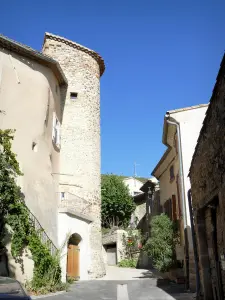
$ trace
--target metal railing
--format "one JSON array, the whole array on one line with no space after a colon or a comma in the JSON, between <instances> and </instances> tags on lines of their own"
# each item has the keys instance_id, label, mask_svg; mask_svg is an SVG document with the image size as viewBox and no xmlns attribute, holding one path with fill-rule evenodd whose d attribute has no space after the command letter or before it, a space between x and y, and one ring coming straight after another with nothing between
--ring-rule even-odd
<instances>
[{"instance_id":1,"label":"metal railing","mask_svg":"<svg viewBox=\"0 0 225 300\"><path fill-rule=\"evenodd\" d=\"M58 250L57 248L47 234L44 229L41 225L38 220L34 215L29 209L28 206L27 208L29 215L29 220L31 224L34 228L38 235L41 241L49 250L51 254L52 255L56 254L57 250Z\"/></svg>"}]
</instances>

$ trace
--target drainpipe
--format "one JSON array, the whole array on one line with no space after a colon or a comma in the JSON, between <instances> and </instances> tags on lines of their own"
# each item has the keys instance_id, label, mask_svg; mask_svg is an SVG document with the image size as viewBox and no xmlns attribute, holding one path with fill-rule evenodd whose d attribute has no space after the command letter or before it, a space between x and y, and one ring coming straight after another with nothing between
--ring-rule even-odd
<instances>
[{"instance_id":1,"label":"drainpipe","mask_svg":"<svg viewBox=\"0 0 225 300\"><path fill-rule=\"evenodd\" d=\"M178 152L179 164L180 168L179 169L179 173L181 185L181 195L182 201L183 215L184 227L185 247L185 260L186 278L185 282L186 284L186 290L189 290L189 252L187 228L187 215L185 201L184 179L183 174L183 168L182 151L181 140L180 129L180 125L177 121L173 119L173 121L169 120L170 116L166 115L166 120L168 124L176 126L178 142Z\"/></svg>"},{"instance_id":2,"label":"drainpipe","mask_svg":"<svg viewBox=\"0 0 225 300\"><path fill-rule=\"evenodd\" d=\"M196 280L196 299L199 299L200 295L200 275L198 265L198 255L196 239L194 224L193 211L192 206L192 202L191 189L189 189L188 194L188 199L190 215L191 229L193 243L194 253L195 264Z\"/></svg>"}]
</instances>

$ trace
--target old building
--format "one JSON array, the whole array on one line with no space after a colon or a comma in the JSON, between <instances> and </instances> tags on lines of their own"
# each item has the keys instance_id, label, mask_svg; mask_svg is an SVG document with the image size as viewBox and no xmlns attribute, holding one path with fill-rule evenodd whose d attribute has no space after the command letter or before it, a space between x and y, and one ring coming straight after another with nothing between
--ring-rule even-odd
<instances>
[{"instance_id":1,"label":"old building","mask_svg":"<svg viewBox=\"0 0 225 300\"><path fill-rule=\"evenodd\" d=\"M128 187L130 194L132 197L141 193L143 192L139 189L142 187L143 183L147 181L147 179L141 178L143 179L139 179L138 177L127 177L123 178L123 183Z\"/></svg>"},{"instance_id":2,"label":"old building","mask_svg":"<svg viewBox=\"0 0 225 300\"><path fill-rule=\"evenodd\" d=\"M157 210L157 203L159 203L159 196L158 189L157 180L154 178L149 179L141 177L131 177L117 176L121 178L124 184L128 189L131 196L136 206L135 210L132 214L130 222L129 227L133 232L138 234L140 230L140 232L142 237L148 238L150 229L149 225L150 223L150 215ZM103 235L103 253L105 264L111 265L115 265L125 258L124 247L124 236L127 236L128 232L124 230L119 229L111 228L111 230ZM148 258L143 252L139 256L140 250L137 249L138 263L137 267L142 268L148 268L150 264ZM154 194L155 198L153 199Z\"/></svg>"},{"instance_id":3,"label":"old building","mask_svg":"<svg viewBox=\"0 0 225 300\"><path fill-rule=\"evenodd\" d=\"M13 145L13 149L16 154L24 176L18 180L25 198L26 205L44 229L46 234L56 247L58 243L57 229L58 225L58 177L57 175L60 171L59 161L60 149L60 143L58 132L53 137L52 132L52 124L57 121L61 122L62 118L63 97L60 93L61 89L66 89L67 85L67 81L62 70L57 62L30 48L20 44L0 35L0 104L2 113L0 115L0 129L16 129ZM25 262L26 269L22 274L20 265L14 262L9 250L9 275L14 272L16 277L22 281L32 276L32 263L28 261Z\"/></svg>"},{"instance_id":4,"label":"old building","mask_svg":"<svg viewBox=\"0 0 225 300\"><path fill-rule=\"evenodd\" d=\"M78 44L61 37L46 33L43 48L43 53L58 61L68 80L68 86L61 130L60 174L59 179L59 187L61 194L60 212L58 221L59 223L59 244L61 244L68 233L77 235L80 251L80 261L81 279L85 279L97 277L103 275L105 271L102 256L100 255L102 247L101 234L101 198L100 193L101 189L100 166L100 78L103 73L105 68L103 59L95 52ZM65 272L65 263L62 263L63 271ZM74 215L70 214L73 208Z\"/></svg>"},{"instance_id":5,"label":"old building","mask_svg":"<svg viewBox=\"0 0 225 300\"><path fill-rule=\"evenodd\" d=\"M224 225L225 217L225 187L224 166L225 156L224 143L225 129L224 125L225 115L225 105L224 101L225 87L225 57L224 55L218 74L204 122L198 140L190 167L190 174L192 201L194 216L195 228L197 239L197 245L199 264L201 288L201 292L203 299L218 300L224 299L225 295L225 258L224 254L225 248L225 229Z\"/></svg>"},{"instance_id":6,"label":"old building","mask_svg":"<svg viewBox=\"0 0 225 300\"><path fill-rule=\"evenodd\" d=\"M69 244L63 249L61 265L63 281L68 276L83 279L95 278L105 275L105 269L102 254L102 245L100 211L101 207L100 184L100 78L105 68L103 59L95 52L78 44L61 37L46 33L43 46L43 53L38 52L26 46L1 36L0 41L1 50L0 65L1 73L0 97L1 109L5 113L0 115L0 125L2 129L9 128L16 129L15 139L13 143L13 149L18 156L18 159L24 175L19 181L22 188L27 206L45 232L54 247L60 247L67 238Z\"/></svg>"},{"instance_id":7,"label":"old building","mask_svg":"<svg viewBox=\"0 0 225 300\"><path fill-rule=\"evenodd\" d=\"M163 139L163 143L167 148L164 154L151 174L159 180L160 190L160 203L163 208L163 210L172 220L177 222L180 233L180 244L177 245L177 259L184 264L184 270L186 274L186 280L187 286L195 290L195 271L194 256L191 229L191 225L187 193L190 188L190 182L188 177L188 173L193 153L206 111L208 105L206 104L168 111L164 118ZM178 271L177 276L182 276L181 270Z\"/></svg>"}]
</instances>

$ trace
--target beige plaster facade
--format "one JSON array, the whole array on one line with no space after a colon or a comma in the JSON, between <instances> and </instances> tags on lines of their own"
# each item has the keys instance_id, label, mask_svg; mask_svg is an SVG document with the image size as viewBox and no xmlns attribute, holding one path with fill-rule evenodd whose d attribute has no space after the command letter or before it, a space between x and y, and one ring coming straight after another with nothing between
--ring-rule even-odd
<instances>
[{"instance_id":1,"label":"beige plaster facade","mask_svg":"<svg viewBox=\"0 0 225 300\"><path fill-rule=\"evenodd\" d=\"M100 184L100 77L103 73L105 68L103 59L95 52L71 41L46 33L43 48L43 54L0 35L0 109L5 112L0 115L0 129L12 128L16 129L15 138L13 142L13 149L17 156L24 175L18 178L27 206L54 245L58 247L62 245L69 234L76 234L80 236L80 279L89 279L103 276L105 272L105 266L103 261L100 211L101 207ZM10 263L15 270L14 275L22 281L32 277L32 263L28 262L30 272L27 271L27 278L17 272L18 267L10 257ZM66 281L67 267L66 255L67 250L65 246L62 262L62 280Z\"/></svg>"},{"instance_id":2,"label":"beige plaster facade","mask_svg":"<svg viewBox=\"0 0 225 300\"><path fill-rule=\"evenodd\" d=\"M22 171L24 175L17 179L25 198L26 204L31 212L37 219L53 243L57 246L57 231L58 221L57 217L58 209L58 178L55 174L59 173L59 148L52 142L52 126L54 113L60 121L61 119L61 103L60 86L61 84L50 67L43 65L43 61L38 61L25 50L24 54L19 54L20 47L14 49L10 51L7 47L8 45L4 39L0 39L0 105L3 112L0 115L0 129L16 129L13 142L13 150L16 154ZM25 280L25 275L31 277L32 268L30 268L22 274L12 257L9 257L9 261L12 271L19 280Z\"/></svg>"},{"instance_id":3,"label":"beige plaster facade","mask_svg":"<svg viewBox=\"0 0 225 300\"><path fill-rule=\"evenodd\" d=\"M169 213L172 220L179 222L180 228L182 251L179 256L183 258L184 266L188 265L190 287L195 290L195 271L193 247L190 216L188 200L188 192L190 188L190 181L188 177L188 173L192 157L200 130L203 122L208 105L207 104L197 105L197 106L168 111L164 119L163 142L167 147L167 149L152 173L160 182L160 201L163 208L164 206L164 212ZM176 123L179 127L180 137L180 142L179 144L178 131L176 126L170 122ZM185 231L187 233L186 244L185 241ZM187 245L188 252L184 250Z\"/></svg>"}]
</instances>

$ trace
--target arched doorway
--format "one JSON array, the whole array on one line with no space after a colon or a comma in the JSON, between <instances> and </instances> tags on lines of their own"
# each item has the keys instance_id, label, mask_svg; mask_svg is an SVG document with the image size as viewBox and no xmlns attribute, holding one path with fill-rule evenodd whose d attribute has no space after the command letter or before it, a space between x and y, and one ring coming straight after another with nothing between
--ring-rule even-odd
<instances>
[{"instance_id":1,"label":"arched doorway","mask_svg":"<svg viewBox=\"0 0 225 300\"><path fill-rule=\"evenodd\" d=\"M75 280L79 280L80 278L80 251L79 244L81 241L82 240L80 235L76 233L71 235L68 241L67 258L67 278L72 278Z\"/></svg>"}]
</instances>

